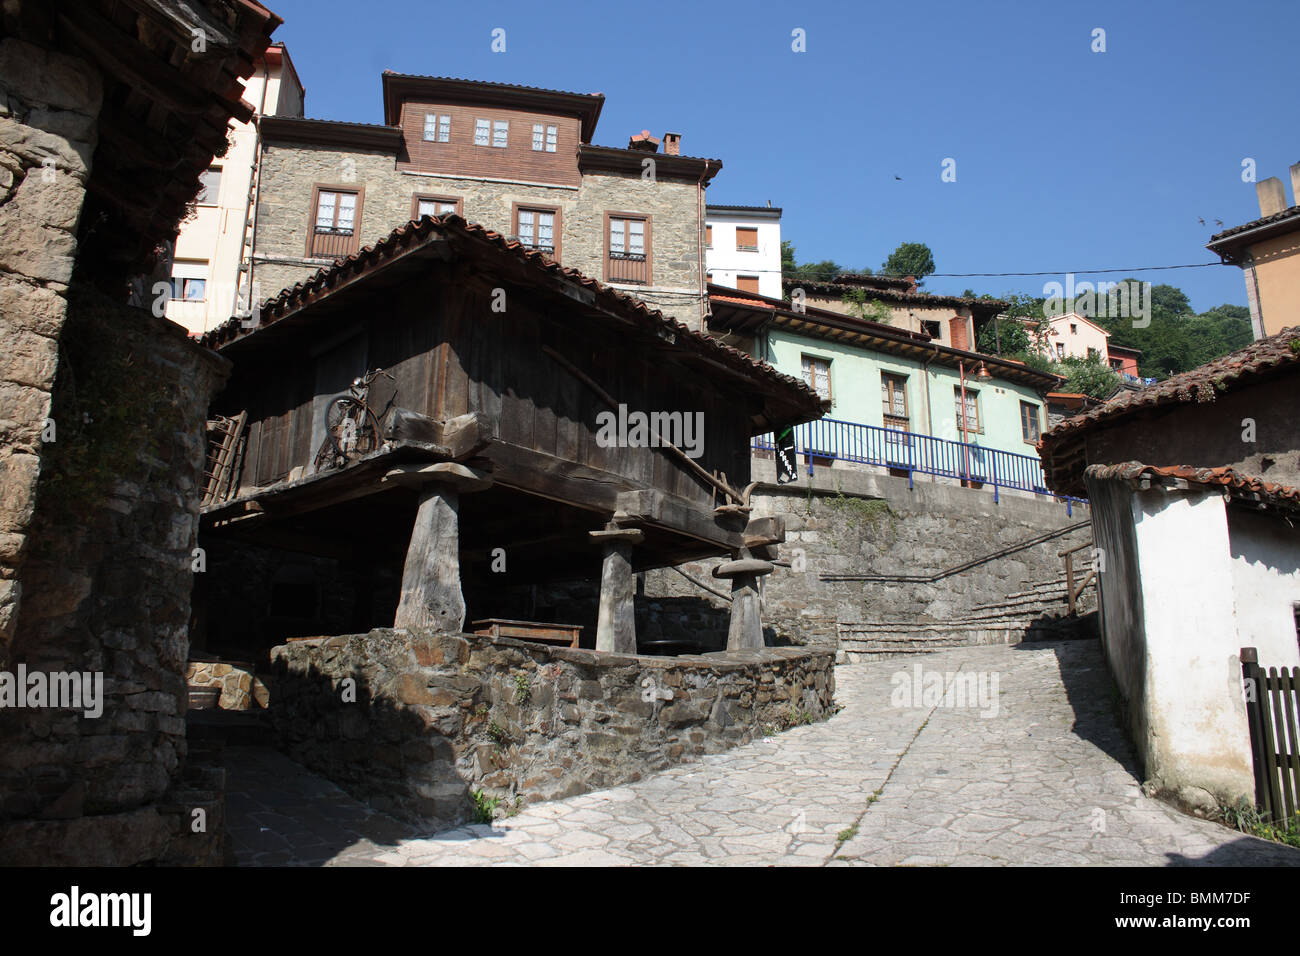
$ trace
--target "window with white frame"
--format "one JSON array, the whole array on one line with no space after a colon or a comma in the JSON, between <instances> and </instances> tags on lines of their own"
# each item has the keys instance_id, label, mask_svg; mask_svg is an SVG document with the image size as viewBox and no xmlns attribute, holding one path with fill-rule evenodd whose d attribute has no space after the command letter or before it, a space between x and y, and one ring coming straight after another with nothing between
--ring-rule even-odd
<instances>
[{"instance_id":1,"label":"window with white frame","mask_svg":"<svg viewBox=\"0 0 1300 956\"><path fill-rule=\"evenodd\" d=\"M556 152L557 140L557 127L553 125L539 124L533 124L532 149L536 151Z\"/></svg>"},{"instance_id":2,"label":"window with white frame","mask_svg":"<svg viewBox=\"0 0 1300 956\"><path fill-rule=\"evenodd\" d=\"M508 121L497 120L493 122L492 142L492 146L496 148L505 148L508 144Z\"/></svg>"},{"instance_id":3,"label":"window with white frame","mask_svg":"<svg viewBox=\"0 0 1300 956\"><path fill-rule=\"evenodd\" d=\"M474 144L477 146L491 146L491 123L489 119L478 118L475 122L475 127Z\"/></svg>"},{"instance_id":4,"label":"window with white frame","mask_svg":"<svg viewBox=\"0 0 1300 956\"><path fill-rule=\"evenodd\" d=\"M195 198L196 204L216 205L218 201L222 172L221 166L213 166L205 170L200 176L200 189Z\"/></svg>"},{"instance_id":5,"label":"window with white frame","mask_svg":"<svg viewBox=\"0 0 1300 956\"><path fill-rule=\"evenodd\" d=\"M171 284L171 298L188 302L200 302L206 300L206 285L209 278L209 263L205 260L177 260L173 264Z\"/></svg>"},{"instance_id":6,"label":"window with white frame","mask_svg":"<svg viewBox=\"0 0 1300 956\"><path fill-rule=\"evenodd\" d=\"M423 137L424 141L447 143L450 137L450 116L431 113L425 115Z\"/></svg>"}]
</instances>

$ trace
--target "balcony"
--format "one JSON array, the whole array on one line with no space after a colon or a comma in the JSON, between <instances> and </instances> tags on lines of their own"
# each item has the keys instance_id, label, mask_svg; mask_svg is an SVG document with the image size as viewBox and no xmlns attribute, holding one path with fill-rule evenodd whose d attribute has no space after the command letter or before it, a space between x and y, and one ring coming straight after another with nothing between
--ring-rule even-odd
<instances>
[{"instance_id":1,"label":"balcony","mask_svg":"<svg viewBox=\"0 0 1300 956\"><path fill-rule=\"evenodd\" d=\"M354 242L354 230L350 228L315 226L312 239L312 257L334 259L348 256L355 251Z\"/></svg>"},{"instance_id":2,"label":"balcony","mask_svg":"<svg viewBox=\"0 0 1300 956\"><path fill-rule=\"evenodd\" d=\"M649 285L649 268L647 257L643 254L610 252L607 261L607 281L612 282Z\"/></svg>"},{"instance_id":3,"label":"balcony","mask_svg":"<svg viewBox=\"0 0 1300 956\"><path fill-rule=\"evenodd\" d=\"M1000 488L1051 496L1067 502L1067 507L1084 499L1056 495L1047 488L1040 460L1036 457L889 428L824 418L795 427L795 450L808 461L816 460L877 466L906 473L910 484L917 473L959 480L971 485L991 485L997 502ZM774 437L769 433L752 439L752 450L775 451Z\"/></svg>"}]
</instances>

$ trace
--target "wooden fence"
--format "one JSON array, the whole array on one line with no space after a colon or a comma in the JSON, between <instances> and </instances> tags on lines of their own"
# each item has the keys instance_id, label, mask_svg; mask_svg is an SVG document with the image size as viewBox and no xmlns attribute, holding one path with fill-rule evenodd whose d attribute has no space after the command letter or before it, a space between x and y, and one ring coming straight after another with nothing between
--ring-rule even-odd
<instances>
[{"instance_id":1,"label":"wooden fence","mask_svg":"<svg viewBox=\"0 0 1300 956\"><path fill-rule=\"evenodd\" d=\"M1266 671L1258 665L1257 648L1245 647L1240 650L1256 787L1256 801L1262 815L1272 822L1291 820L1297 814L1297 798L1300 794L1300 740L1297 736L1297 727L1300 722L1297 693L1300 688L1300 668L1270 667Z\"/></svg>"}]
</instances>

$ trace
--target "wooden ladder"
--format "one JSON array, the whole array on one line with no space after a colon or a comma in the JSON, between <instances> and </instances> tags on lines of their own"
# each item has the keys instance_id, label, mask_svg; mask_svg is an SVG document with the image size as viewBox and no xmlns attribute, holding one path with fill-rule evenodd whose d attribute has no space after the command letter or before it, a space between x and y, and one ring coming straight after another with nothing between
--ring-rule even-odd
<instances>
[{"instance_id":1,"label":"wooden ladder","mask_svg":"<svg viewBox=\"0 0 1300 956\"><path fill-rule=\"evenodd\" d=\"M218 416L207 421L209 445L205 466L203 504L206 505L225 500L230 494L237 450L244 431L247 415L246 411L242 411L232 418Z\"/></svg>"}]
</instances>

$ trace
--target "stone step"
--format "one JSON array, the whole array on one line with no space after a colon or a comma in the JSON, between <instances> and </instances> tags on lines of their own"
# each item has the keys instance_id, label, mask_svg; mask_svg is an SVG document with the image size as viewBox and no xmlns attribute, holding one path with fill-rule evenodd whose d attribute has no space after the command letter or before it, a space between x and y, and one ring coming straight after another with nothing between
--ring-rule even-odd
<instances>
[{"instance_id":1,"label":"stone step","mask_svg":"<svg viewBox=\"0 0 1300 956\"><path fill-rule=\"evenodd\" d=\"M845 660L849 663L895 655L929 653L945 648L1017 643L1022 641L1025 628L1018 623L992 623L984 625L967 626L954 622L936 622L920 624L840 624L840 648Z\"/></svg>"}]
</instances>

